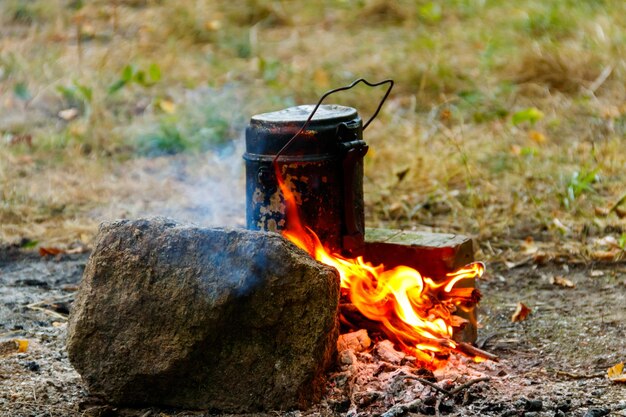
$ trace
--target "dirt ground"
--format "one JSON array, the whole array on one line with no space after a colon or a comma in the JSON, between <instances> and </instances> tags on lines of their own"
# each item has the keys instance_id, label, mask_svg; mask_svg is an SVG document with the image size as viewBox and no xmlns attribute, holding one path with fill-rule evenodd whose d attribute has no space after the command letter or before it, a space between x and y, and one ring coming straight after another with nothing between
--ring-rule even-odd
<instances>
[{"instance_id":1,"label":"dirt ground","mask_svg":"<svg viewBox=\"0 0 626 417\"><path fill-rule=\"evenodd\" d=\"M484 295L480 310L479 347L499 356L501 361L476 364L454 358L446 369L434 373L439 381L467 378L470 373L489 376L492 380L471 386L465 394L443 408L399 408L388 402L379 402L377 408L344 410L332 402L329 395L320 405L310 410L289 412L284 415L381 415L380 410L388 409L386 416L435 414L455 416L557 416L568 415L577 416L626 415L626 385L611 382L605 377L607 368L626 359L626 264L580 265L551 264L540 266L529 264L510 269L501 264L488 265L488 272L478 285ZM203 416L205 412L155 409L120 409L104 405L89 397L78 375L69 364L65 349L66 321L88 254L42 257L38 254L5 247L0 252L0 340L24 339L30 342L25 353L5 353L0 359L0 416ZM525 321L512 324L511 317L519 301L533 310ZM575 287L569 288L553 284L555 276L571 280Z\"/></svg>"}]
</instances>

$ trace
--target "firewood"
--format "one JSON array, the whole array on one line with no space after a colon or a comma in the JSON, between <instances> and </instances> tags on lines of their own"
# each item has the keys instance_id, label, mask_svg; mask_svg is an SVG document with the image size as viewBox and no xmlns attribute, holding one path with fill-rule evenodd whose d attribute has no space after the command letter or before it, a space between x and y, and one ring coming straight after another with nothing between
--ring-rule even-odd
<instances>
[{"instance_id":1,"label":"firewood","mask_svg":"<svg viewBox=\"0 0 626 417\"><path fill-rule=\"evenodd\" d=\"M444 294L446 298L453 299L457 299L464 302L469 307L473 307L480 302L482 295L477 288L453 288L448 292Z\"/></svg>"},{"instance_id":2,"label":"firewood","mask_svg":"<svg viewBox=\"0 0 626 417\"><path fill-rule=\"evenodd\" d=\"M371 344L371 340L368 334L366 329L359 329L361 330L340 335L337 342L338 351L340 352L349 349L355 352L361 352L369 348Z\"/></svg>"},{"instance_id":3,"label":"firewood","mask_svg":"<svg viewBox=\"0 0 626 417\"><path fill-rule=\"evenodd\" d=\"M459 342L457 346L460 350L469 355L477 356L491 360L495 362L499 362L499 357L493 354L489 353L474 346L468 343L463 342Z\"/></svg>"},{"instance_id":4,"label":"firewood","mask_svg":"<svg viewBox=\"0 0 626 417\"><path fill-rule=\"evenodd\" d=\"M377 333L385 333L382 323L367 319L362 314L354 304L350 303L341 303L339 308L340 312L340 321L342 325L342 331L354 331L362 329L366 329L370 335Z\"/></svg>"}]
</instances>

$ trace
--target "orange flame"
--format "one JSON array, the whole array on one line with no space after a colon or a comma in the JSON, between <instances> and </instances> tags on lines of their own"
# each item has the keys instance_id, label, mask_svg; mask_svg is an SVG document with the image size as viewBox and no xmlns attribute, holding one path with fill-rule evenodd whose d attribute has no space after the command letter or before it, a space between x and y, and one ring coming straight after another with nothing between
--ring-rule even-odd
<instances>
[{"instance_id":1,"label":"orange flame","mask_svg":"<svg viewBox=\"0 0 626 417\"><path fill-rule=\"evenodd\" d=\"M415 356L423 362L438 366L451 351L463 352L457 349L457 344L453 339L453 323L463 319L451 316L459 308L463 309L469 296L467 291L457 290L453 291L456 284L463 280L482 276L485 266L479 262L473 263L446 275L445 279L438 281L422 276L418 271L407 266L398 266L392 269L385 269L384 265L375 266L360 257L349 259L326 249L312 230L302 224L294 194L276 164L276 177L285 200L287 219L286 229L282 231L283 236L307 252L318 261L336 268L340 276L342 289L348 292L351 301L360 312L368 319L382 323L386 334L399 344L402 349ZM465 297L455 296L454 292L465 294ZM479 356L476 361L483 360Z\"/></svg>"}]
</instances>

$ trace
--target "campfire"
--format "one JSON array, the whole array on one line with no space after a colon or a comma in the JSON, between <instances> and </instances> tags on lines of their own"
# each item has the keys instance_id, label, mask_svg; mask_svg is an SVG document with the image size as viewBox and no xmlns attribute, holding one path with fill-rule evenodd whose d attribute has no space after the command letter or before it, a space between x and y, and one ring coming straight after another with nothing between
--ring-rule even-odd
<instances>
[{"instance_id":1,"label":"campfire","mask_svg":"<svg viewBox=\"0 0 626 417\"><path fill-rule=\"evenodd\" d=\"M459 309L470 312L480 300L480 293L474 288L455 288L456 284L465 279L473 279L482 275L485 266L478 261L446 275L445 279L436 281L428 277L424 277L416 270L407 266L398 266L387 270L384 265L374 265L364 260L362 256L354 258L346 258L337 253L331 253L320 241L315 232L301 223L295 196L278 171L280 189L285 199L286 213L289 218L286 229L281 232L284 236L317 260L338 270L341 280L342 295L354 305L359 312L369 319L384 326L380 329L393 340L398 343L405 352L414 356L426 365L437 366L440 360L447 358L452 350L468 354L477 353L468 351L466 343L464 351L453 339L454 328L460 328L467 324L467 320L453 314ZM477 361L485 360L485 355L476 354L473 358ZM350 321L344 316L343 321Z\"/></svg>"},{"instance_id":2,"label":"campfire","mask_svg":"<svg viewBox=\"0 0 626 417\"><path fill-rule=\"evenodd\" d=\"M335 412L382 412L391 417L411 410L423 412L451 409L460 391L490 378L472 368L492 365L473 363L497 358L471 345L476 339L476 306L481 298L474 281L485 271L482 263L474 261L471 240L462 236L364 228L363 158L368 149L362 134L377 112L364 124L354 108L322 104L301 106L254 116L246 132L247 229L203 228L162 218L102 223L88 262L68 327L68 356L91 394L116 404L156 404L170 407L217 410L234 413L305 408L317 404ZM448 369L475 378L456 386L457 380L443 383Z\"/></svg>"},{"instance_id":3,"label":"campfire","mask_svg":"<svg viewBox=\"0 0 626 417\"><path fill-rule=\"evenodd\" d=\"M362 132L376 116L394 83L389 80L374 85L359 79L349 86L327 92L315 106L301 106L254 116L247 132L248 153L243 157L247 160L248 198L248 228L279 231L285 237L319 261L338 270L341 280L341 320L345 331L363 328L383 334L406 353L415 357L425 367L434 369L442 365L453 351L470 356L477 362L495 357L475 348L457 335L470 323L466 317L475 317L474 309L482 296L472 283L484 273L484 265L480 262L473 262L439 276L426 277L417 269L404 265L386 268L384 264L375 264L364 257L365 250L362 178L363 174L363 158L368 148L362 138ZM361 81L372 86L388 83L390 87L375 113L364 125L355 109L336 105L320 105L329 94L350 88Z\"/></svg>"}]
</instances>

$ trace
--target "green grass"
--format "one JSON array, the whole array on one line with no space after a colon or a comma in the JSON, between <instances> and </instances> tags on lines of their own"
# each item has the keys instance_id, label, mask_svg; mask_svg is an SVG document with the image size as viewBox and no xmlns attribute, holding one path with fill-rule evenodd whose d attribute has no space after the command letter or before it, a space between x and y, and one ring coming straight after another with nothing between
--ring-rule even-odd
<instances>
[{"instance_id":1,"label":"green grass","mask_svg":"<svg viewBox=\"0 0 626 417\"><path fill-rule=\"evenodd\" d=\"M582 234L625 229L624 221L613 213L599 218L597 209L609 206L625 192L626 78L626 4L620 1L545 1L509 2L503 0L397 1L379 0L304 2L245 0L246 7L228 1L119 0L115 1L9 0L0 2L0 192L0 240L30 239L68 242L96 229L94 208L134 201L126 182L113 186L106 183L107 173L152 164L142 158L179 154L184 158L200 158L234 146L249 115L316 100L322 92L362 76L372 80L395 78L397 85L385 109L365 135L371 149L366 159L367 220L375 225L467 232L492 249L485 256L505 256L496 247L508 248L530 235L558 246L566 242L581 242ZM374 111L381 92L362 87L335 97L335 101L356 107L365 116ZM59 186L57 191L39 183L45 180ZM32 144L13 143L29 135Z\"/></svg>"}]
</instances>

